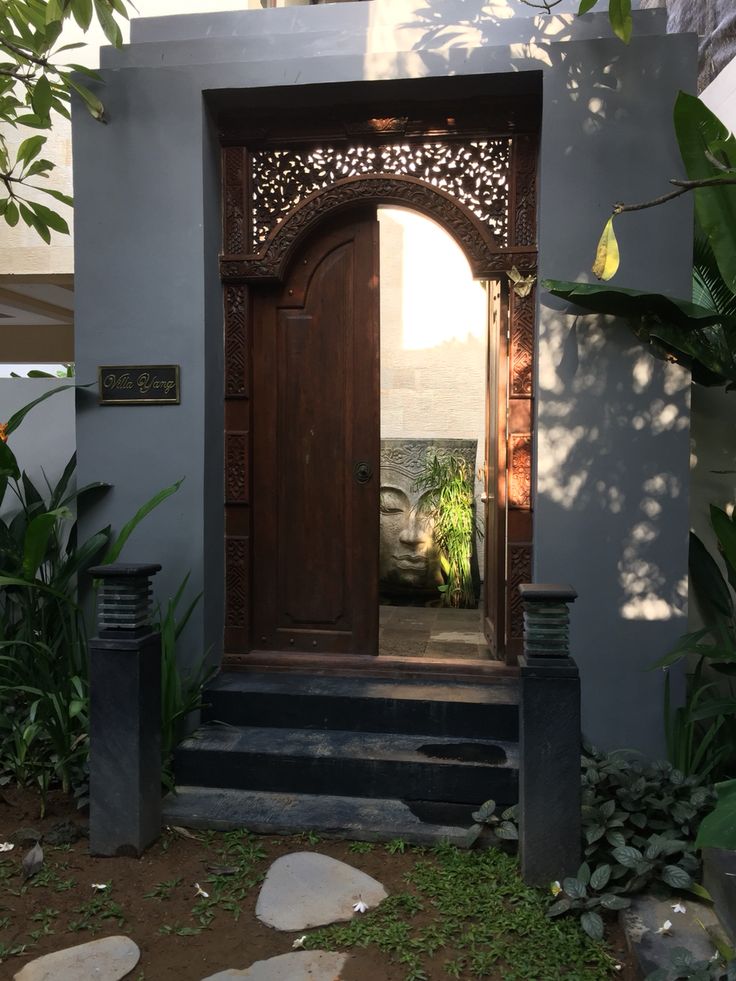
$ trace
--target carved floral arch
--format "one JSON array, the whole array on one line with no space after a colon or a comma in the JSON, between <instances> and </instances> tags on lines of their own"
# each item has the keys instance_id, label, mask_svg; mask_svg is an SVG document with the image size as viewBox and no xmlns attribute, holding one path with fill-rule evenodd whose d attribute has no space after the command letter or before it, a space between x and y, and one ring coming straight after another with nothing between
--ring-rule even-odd
<instances>
[{"instance_id":1,"label":"carved floral arch","mask_svg":"<svg viewBox=\"0 0 736 981\"><path fill-rule=\"evenodd\" d=\"M514 266L521 270L534 268L537 250L526 248L512 250L499 246L489 227L451 194L420 179L407 175L376 174L344 178L305 197L269 234L258 253L239 257L229 256L220 263L223 282L283 281L292 254L318 224L342 211L361 205L392 205L410 208L436 221L451 235L463 251L476 279L489 279Z\"/></svg>"},{"instance_id":2,"label":"carved floral arch","mask_svg":"<svg viewBox=\"0 0 736 981\"><path fill-rule=\"evenodd\" d=\"M535 133L513 134L501 186L490 206L481 208L449 181L453 193L427 180L396 171L354 172L342 178L327 168L309 177L323 182L309 191L306 180L299 180L299 169L308 158L293 150L283 152L290 168L287 181L282 171L261 192L253 156L245 146L223 147L223 247L220 263L225 315L225 561L226 597L224 646L226 662L238 666L249 643L250 516L249 485L251 416L250 397L250 341L251 291L284 279L292 255L319 224L342 211L366 205L393 205L414 209L440 224L461 247L476 279L502 279L514 267L527 274L536 274L536 164L538 145ZM506 656L512 658L521 651L524 620L517 585L532 580L533 460L535 289L523 295L507 290L508 334L505 309L498 326L499 416L502 425L497 438L497 501L499 505L499 581L506 583L498 597L498 624L506 624ZM473 177L492 178L490 166Z\"/></svg>"}]
</instances>

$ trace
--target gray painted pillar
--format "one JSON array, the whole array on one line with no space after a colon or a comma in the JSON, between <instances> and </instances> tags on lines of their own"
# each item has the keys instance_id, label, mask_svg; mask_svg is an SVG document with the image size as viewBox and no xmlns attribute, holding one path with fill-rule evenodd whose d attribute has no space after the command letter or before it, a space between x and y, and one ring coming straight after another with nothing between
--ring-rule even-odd
<instances>
[{"instance_id":1,"label":"gray painted pillar","mask_svg":"<svg viewBox=\"0 0 736 981\"><path fill-rule=\"evenodd\" d=\"M151 629L151 576L161 569L160 565L118 565L93 567L90 571L93 578L102 580L98 601L98 635L90 641L90 852L100 856L138 856L159 837L161 825L161 657L160 634Z\"/></svg>"},{"instance_id":2,"label":"gray painted pillar","mask_svg":"<svg viewBox=\"0 0 736 981\"><path fill-rule=\"evenodd\" d=\"M578 595L570 586L537 584L519 586L524 606L524 654L521 660L519 848L522 877L527 884L542 886L575 874L581 862L581 798L580 757L581 753L580 682L577 666L569 654L569 605Z\"/></svg>"}]
</instances>

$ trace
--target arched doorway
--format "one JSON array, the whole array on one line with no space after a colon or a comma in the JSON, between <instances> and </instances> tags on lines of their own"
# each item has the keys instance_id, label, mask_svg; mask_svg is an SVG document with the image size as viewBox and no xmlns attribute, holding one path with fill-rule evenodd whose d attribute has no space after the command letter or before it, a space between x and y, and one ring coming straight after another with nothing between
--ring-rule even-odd
<instances>
[{"instance_id":1,"label":"arched doorway","mask_svg":"<svg viewBox=\"0 0 736 981\"><path fill-rule=\"evenodd\" d=\"M535 138L526 134L481 142L463 141L410 144L382 144L368 160L360 146L338 154L305 140L306 150L296 146L259 152L245 145L224 149L224 247L220 265L225 294L226 449L226 661L232 665L254 663L267 651L266 663L300 654L318 657L322 641L331 667L341 667L341 647L327 634L298 634L281 629L259 633L256 607L263 602L262 563L267 560L258 550L261 519L255 494L268 492L256 473L258 412L255 396L264 379L252 346L261 297L296 288L287 284L295 259L313 234L359 209L395 204L431 216L458 241L476 278L490 283L494 385L487 387L486 495L488 506L486 527L493 530L487 562L485 633L500 655L512 660L521 640L521 616L514 583L531 579L531 445L534 290L523 296L509 289L506 273L514 266L526 275L536 266L534 210ZM350 647L350 669L363 657L375 663L372 641ZM283 552L281 582L288 580L286 534L268 541ZM276 478L283 481L287 467L272 466L268 485L273 498ZM370 167L392 167L392 173L372 173ZM403 171L417 171L417 162L425 169L419 178ZM272 584L265 606L274 603ZM485 194L484 182L498 182ZM462 179L452 171L462 164ZM355 456L352 466L367 462Z\"/></svg>"}]
</instances>

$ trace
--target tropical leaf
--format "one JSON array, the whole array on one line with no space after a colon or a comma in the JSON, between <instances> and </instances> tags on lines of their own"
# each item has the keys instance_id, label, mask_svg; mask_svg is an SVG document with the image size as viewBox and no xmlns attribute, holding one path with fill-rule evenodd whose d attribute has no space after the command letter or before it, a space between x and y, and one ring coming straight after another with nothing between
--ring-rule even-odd
<instances>
[{"instance_id":1,"label":"tropical leaf","mask_svg":"<svg viewBox=\"0 0 736 981\"><path fill-rule=\"evenodd\" d=\"M694 180L723 178L725 167L736 173L736 139L722 122L695 96L680 92L677 98L674 111L674 124L680 150L689 179ZM697 188L694 193L696 212L699 224L709 241L725 283L736 294L736 185L721 184L717 186Z\"/></svg>"},{"instance_id":2,"label":"tropical leaf","mask_svg":"<svg viewBox=\"0 0 736 981\"><path fill-rule=\"evenodd\" d=\"M157 493L139 509L130 521L126 523L115 540L111 544L101 563L103 565L115 562L120 554L129 537L144 518L170 496L176 492L183 482L183 478Z\"/></svg>"}]
</instances>

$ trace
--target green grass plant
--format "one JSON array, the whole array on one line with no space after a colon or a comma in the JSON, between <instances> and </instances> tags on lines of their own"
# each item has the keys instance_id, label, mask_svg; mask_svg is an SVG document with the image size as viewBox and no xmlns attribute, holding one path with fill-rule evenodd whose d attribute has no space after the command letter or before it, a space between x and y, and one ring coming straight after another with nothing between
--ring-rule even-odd
<instances>
[{"instance_id":1,"label":"green grass plant","mask_svg":"<svg viewBox=\"0 0 736 981\"><path fill-rule=\"evenodd\" d=\"M440 846L427 855L421 855L406 876L407 891L391 895L378 907L346 923L309 933L305 946L311 949L347 950L374 947L387 954L402 968L404 981L438 981L441 977L471 979L491 978L506 981L560 981L601 981L611 976L615 961L603 946L586 937L575 920L551 920L547 917L548 895L524 885L519 876L516 860L500 850L462 851L450 846ZM442 975L435 973L437 955L442 951Z\"/></svg>"}]
</instances>

